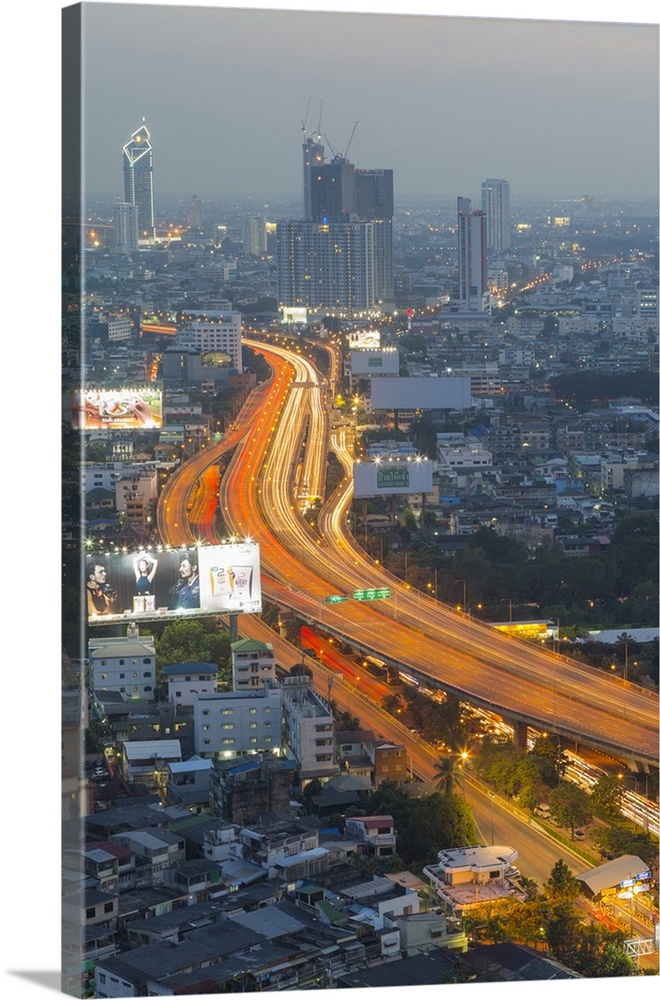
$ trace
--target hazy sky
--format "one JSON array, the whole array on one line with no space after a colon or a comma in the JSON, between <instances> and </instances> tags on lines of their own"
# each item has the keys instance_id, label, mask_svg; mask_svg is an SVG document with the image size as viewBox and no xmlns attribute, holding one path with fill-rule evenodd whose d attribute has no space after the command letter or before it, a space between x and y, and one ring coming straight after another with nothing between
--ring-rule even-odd
<instances>
[{"instance_id":1,"label":"hazy sky","mask_svg":"<svg viewBox=\"0 0 660 1000\"><path fill-rule=\"evenodd\" d=\"M155 197L175 194L200 197L300 195L302 123L307 113L307 130L316 128L322 99L321 129L336 152L344 153L357 120L348 158L358 166L394 169L395 198L416 195L480 197L480 183L489 176L509 179L512 197L658 196L658 28L653 25L377 14L91 3L84 6L86 162L89 193L122 195L122 146L145 117L153 140Z\"/></svg>"}]
</instances>

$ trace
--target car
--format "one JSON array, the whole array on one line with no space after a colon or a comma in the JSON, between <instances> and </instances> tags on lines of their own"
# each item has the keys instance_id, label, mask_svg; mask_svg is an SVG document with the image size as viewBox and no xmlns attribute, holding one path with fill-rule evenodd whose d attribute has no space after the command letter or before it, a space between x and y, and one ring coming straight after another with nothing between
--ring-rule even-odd
<instances>
[{"instance_id":1,"label":"car","mask_svg":"<svg viewBox=\"0 0 660 1000\"><path fill-rule=\"evenodd\" d=\"M584 831L580 830L576 830L574 834L574 836L575 840L582 841L585 839L585 835Z\"/></svg>"}]
</instances>

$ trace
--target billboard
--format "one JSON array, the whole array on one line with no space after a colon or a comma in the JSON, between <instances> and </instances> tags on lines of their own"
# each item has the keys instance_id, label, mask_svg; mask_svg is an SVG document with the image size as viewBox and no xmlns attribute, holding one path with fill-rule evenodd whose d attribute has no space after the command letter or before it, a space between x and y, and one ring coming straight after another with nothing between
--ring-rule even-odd
<instances>
[{"instance_id":1,"label":"billboard","mask_svg":"<svg viewBox=\"0 0 660 1000\"><path fill-rule=\"evenodd\" d=\"M349 347L352 349L363 349L380 348L381 336L380 331L372 329L367 330L363 329L359 330L353 330L349 332Z\"/></svg>"},{"instance_id":2,"label":"billboard","mask_svg":"<svg viewBox=\"0 0 660 1000\"><path fill-rule=\"evenodd\" d=\"M425 457L399 460L364 462L356 462L353 466L354 498L362 498L395 495L403 495L427 493L432 491L433 462Z\"/></svg>"},{"instance_id":3,"label":"billboard","mask_svg":"<svg viewBox=\"0 0 660 1000\"><path fill-rule=\"evenodd\" d=\"M471 407L471 381L469 377L457 376L442 377L427 376L421 377L373 378L371 382L371 399L372 409L429 409L463 409Z\"/></svg>"},{"instance_id":4,"label":"billboard","mask_svg":"<svg viewBox=\"0 0 660 1000\"><path fill-rule=\"evenodd\" d=\"M152 385L134 387L116 388L81 388L73 391L71 402L72 424L75 429L83 430L95 429L118 430L151 429L162 427L163 419L162 390Z\"/></svg>"},{"instance_id":5,"label":"billboard","mask_svg":"<svg viewBox=\"0 0 660 1000\"><path fill-rule=\"evenodd\" d=\"M384 348L379 350L362 350L352 351L350 357L352 374L356 376L383 375L399 375L399 351L395 348Z\"/></svg>"},{"instance_id":6,"label":"billboard","mask_svg":"<svg viewBox=\"0 0 660 1000\"><path fill-rule=\"evenodd\" d=\"M163 619L238 612L256 613L262 611L259 547L257 542L246 541L226 544L162 550L152 549L128 552L92 553L86 557L85 580L87 619L91 625L112 621Z\"/></svg>"}]
</instances>

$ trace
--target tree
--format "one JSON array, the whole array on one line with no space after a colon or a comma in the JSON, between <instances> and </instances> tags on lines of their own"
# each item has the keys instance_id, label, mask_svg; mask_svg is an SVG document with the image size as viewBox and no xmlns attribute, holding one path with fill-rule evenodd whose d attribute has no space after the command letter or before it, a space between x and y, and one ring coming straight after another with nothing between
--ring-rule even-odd
<instances>
[{"instance_id":1,"label":"tree","mask_svg":"<svg viewBox=\"0 0 660 1000\"><path fill-rule=\"evenodd\" d=\"M558 738L541 733L537 738L530 752L539 762L541 769L541 777L544 783L555 786L563 775L567 764L567 759Z\"/></svg>"},{"instance_id":2,"label":"tree","mask_svg":"<svg viewBox=\"0 0 660 1000\"><path fill-rule=\"evenodd\" d=\"M595 813L604 818L616 818L620 813L624 790L623 786L619 778L614 775L603 774L592 788L590 803Z\"/></svg>"},{"instance_id":3,"label":"tree","mask_svg":"<svg viewBox=\"0 0 660 1000\"><path fill-rule=\"evenodd\" d=\"M580 884L573 874L568 866L562 859L558 859L552 869L546 887L548 894L552 897L559 898L562 900L571 900L576 898L580 893Z\"/></svg>"},{"instance_id":4,"label":"tree","mask_svg":"<svg viewBox=\"0 0 660 1000\"><path fill-rule=\"evenodd\" d=\"M434 765L434 769L438 772L435 778L436 783L440 786L446 795L451 795L453 792L453 788L458 769L458 761L453 755L449 755L438 760Z\"/></svg>"},{"instance_id":5,"label":"tree","mask_svg":"<svg viewBox=\"0 0 660 1000\"><path fill-rule=\"evenodd\" d=\"M549 798L549 805L553 817L559 825L571 830L571 839L574 839L575 829L591 820L591 812L589 806L589 798L586 792L577 785L567 782L561 782L556 788L551 791Z\"/></svg>"}]
</instances>

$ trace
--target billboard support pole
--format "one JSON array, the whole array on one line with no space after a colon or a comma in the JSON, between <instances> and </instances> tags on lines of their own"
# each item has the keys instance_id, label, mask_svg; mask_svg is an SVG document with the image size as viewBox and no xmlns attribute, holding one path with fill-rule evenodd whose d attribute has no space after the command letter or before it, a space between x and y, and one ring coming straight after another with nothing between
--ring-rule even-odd
<instances>
[{"instance_id":1,"label":"billboard support pole","mask_svg":"<svg viewBox=\"0 0 660 1000\"><path fill-rule=\"evenodd\" d=\"M235 643L238 639L238 612L229 612L229 635L230 643Z\"/></svg>"}]
</instances>

